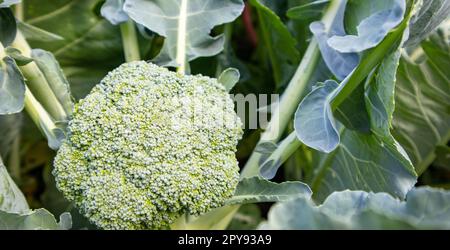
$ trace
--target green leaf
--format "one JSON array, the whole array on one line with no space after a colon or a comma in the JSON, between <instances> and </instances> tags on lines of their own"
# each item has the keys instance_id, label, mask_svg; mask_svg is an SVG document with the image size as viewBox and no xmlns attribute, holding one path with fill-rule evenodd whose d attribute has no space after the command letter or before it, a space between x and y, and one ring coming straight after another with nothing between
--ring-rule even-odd
<instances>
[{"instance_id":1,"label":"green leaf","mask_svg":"<svg viewBox=\"0 0 450 250\"><path fill-rule=\"evenodd\" d=\"M359 56L355 53L341 53L335 50L328 45L328 40L331 36L338 35L344 35L345 33L343 25L343 14L345 6L346 5L342 5L330 30L327 32L324 24L318 21L310 24L310 29L318 43L321 53L322 57L326 63L329 69L331 70L338 80L342 80L350 74L358 64L359 60Z\"/></svg>"},{"instance_id":2,"label":"green leaf","mask_svg":"<svg viewBox=\"0 0 450 250\"><path fill-rule=\"evenodd\" d=\"M224 85L227 91L229 92L236 84L239 80L240 78L240 74L238 70L234 68L228 68L222 72L218 78L218 82Z\"/></svg>"},{"instance_id":3,"label":"green leaf","mask_svg":"<svg viewBox=\"0 0 450 250\"><path fill-rule=\"evenodd\" d=\"M345 22L347 31L350 31L351 35L341 36L335 36L329 39L328 42L331 47L342 53L359 52L372 48L378 45L390 31L402 22L406 8L406 0L379 0L375 1L357 0L349 0L346 10L346 18Z\"/></svg>"},{"instance_id":4,"label":"green leaf","mask_svg":"<svg viewBox=\"0 0 450 250\"><path fill-rule=\"evenodd\" d=\"M72 96L71 95L70 86L58 62L51 52L39 49L33 49L31 55L37 65L44 75L50 87L60 103L61 103L66 113L70 116L72 115L74 105ZM58 121L61 122L68 122L66 121Z\"/></svg>"},{"instance_id":5,"label":"green leaf","mask_svg":"<svg viewBox=\"0 0 450 250\"><path fill-rule=\"evenodd\" d=\"M8 8L1 7L0 10L0 42L3 46L4 47L8 46L14 41L16 34L17 30L16 21L14 16L11 10Z\"/></svg>"},{"instance_id":6,"label":"green leaf","mask_svg":"<svg viewBox=\"0 0 450 250\"><path fill-rule=\"evenodd\" d=\"M268 218L268 222L260 227L264 229L377 229L450 229L450 192L431 188L419 188L411 190L407 195L406 201L401 201L385 193L368 193L360 191L350 191L336 192L332 194L326 199L322 205L317 205L306 197L302 197L297 199L274 205L269 212Z\"/></svg>"},{"instance_id":7,"label":"green leaf","mask_svg":"<svg viewBox=\"0 0 450 250\"><path fill-rule=\"evenodd\" d=\"M371 131L377 135L383 137L391 137L390 131L393 114L395 107L394 99L395 95L396 74L401 54L400 49L386 56L376 72L376 76L368 78L366 84L365 101L370 119Z\"/></svg>"},{"instance_id":8,"label":"green leaf","mask_svg":"<svg viewBox=\"0 0 450 250\"><path fill-rule=\"evenodd\" d=\"M256 8L258 16L259 26L263 42L264 40L265 49L269 55L275 81L278 87L284 86L290 79L295 71L299 61L300 55L296 47L296 41L292 36L287 28L276 14L258 0L250 0L249 3Z\"/></svg>"},{"instance_id":9,"label":"green leaf","mask_svg":"<svg viewBox=\"0 0 450 250\"><path fill-rule=\"evenodd\" d=\"M443 21L449 17L450 13L450 1L446 0L418 0L420 8L411 21L410 28L410 35L408 41L406 42L406 46L415 46L419 44L425 38Z\"/></svg>"},{"instance_id":10,"label":"green leaf","mask_svg":"<svg viewBox=\"0 0 450 250\"><path fill-rule=\"evenodd\" d=\"M334 115L346 128L364 133L369 133L371 128L369 116L367 110L366 104L364 100L365 90L364 84L359 84L349 97L345 99L339 107L335 110Z\"/></svg>"},{"instance_id":11,"label":"green leaf","mask_svg":"<svg viewBox=\"0 0 450 250\"><path fill-rule=\"evenodd\" d=\"M425 52L426 58L422 63L418 64L408 61L405 57L401 60L397 75L396 96L395 100L396 104L396 109L394 113L393 126L392 132L395 138L403 145L418 173L423 173L435 157L435 149L437 145L444 145L450 140L450 93L449 89L450 83L450 77L448 73L450 66L450 47L446 39L436 34L429 40L422 43L422 47Z\"/></svg>"},{"instance_id":12,"label":"green leaf","mask_svg":"<svg viewBox=\"0 0 450 250\"><path fill-rule=\"evenodd\" d=\"M329 153L337 147L339 143L339 135L330 105L330 100L334 92L338 88L338 84L333 80L327 80L325 83L317 85L301 102L295 114L294 123L295 129L298 139L310 147L320 151Z\"/></svg>"},{"instance_id":13,"label":"green leaf","mask_svg":"<svg viewBox=\"0 0 450 250\"><path fill-rule=\"evenodd\" d=\"M25 82L23 76L14 60L10 57L6 55L0 62L0 114L10 114L19 112L23 109L24 105L25 89Z\"/></svg>"},{"instance_id":14,"label":"green leaf","mask_svg":"<svg viewBox=\"0 0 450 250\"><path fill-rule=\"evenodd\" d=\"M58 35L44 30L24 22L18 22L17 24L19 29L22 34L28 41L33 40L31 41L46 42L51 42L64 40L64 38Z\"/></svg>"},{"instance_id":15,"label":"green leaf","mask_svg":"<svg viewBox=\"0 0 450 250\"><path fill-rule=\"evenodd\" d=\"M28 211L29 209L27 202L23 194L11 178L8 173L6 168L3 163L0 157L0 212L11 213L23 213ZM1 215L0 218L1 221ZM1 228L1 222L0 225Z\"/></svg>"},{"instance_id":16,"label":"green leaf","mask_svg":"<svg viewBox=\"0 0 450 250\"><path fill-rule=\"evenodd\" d=\"M365 134L354 131L344 129L341 133L341 142L335 151L329 154L324 154L315 152L317 171L312 184L313 189L316 200L323 200L331 193L338 190L360 190L376 192L386 192L396 197L404 198L407 192L413 187L416 182L417 178L413 168L402 148L392 140L383 138L379 138L373 134Z\"/></svg>"},{"instance_id":17,"label":"green leaf","mask_svg":"<svg viewBox=\"0 0 450 250\"><path fill-rule=\"evenodd\" d=\"M289 9L287 13L287 16L292 19L300 19L300 20L312 18L320 17L323 12L324 5L325 6L331 1L329 0L317 0L312 2L298 6Z\"/></svg>"},{"instance_id":18,"label":"green leaf","mask_svg":"<svg viewBox=\"0 0 450 250\"><path fill-rule=\"evenodd\" d=\"M239 16L243 9L244 5L242 0L231 0L227 1L217 0L211 0L207 1L201 0L173 0L169 1L165 0L125 0L124 11L136 22L166 38L162 49L159 55L154 59L159 65L168 66L179 66L184 63L184 60L190 61L196 58L217 55L223 48L225 38L221 35L211 38L210 33L213 27L225 23L231 22Z\"/></svg>"},{"instance_id":19,"label":"green leaf","mask_svg":"<svg viewBox=\"0 0 450 250\"><path fill-rule=\"evenodd\" d=\"M106 18L111 24L116 25L125 22L129 19L128 15L124 12L123 8L124 0L106 0L104 4L102 5L101 12L102 16Z\"/></svg>"},{"instance_id":20,"label":"green leaf","mask_svg":"<svg viewBox=\"0 0 450 250\"><path fill-rule=\"evenodd\" d=\"M23 66L33 61L33 59L27 57L23 55L22 55L21 51L15 48L11 47L8 47L5 49L5 53L12 58L13 58L18 66Z\"/></svg>"},{"instance_id":21,"label":"green leaf","mask_svg":"<svg viewBox=\"0 0 450 250\"><path fill-rule=\"evenodd\" d=\"M315 89L307 96L301 102L297 110L294 124L299 139L308 146L324 152L331 152L337 145L339 141L339 135L336 131L334 117L331 113L332 110L339 112L338 118L346 124L351 124L350 128L365 128L361 131L367 132L367 128L364 123L366 119L358 116L352 120L353 114L365 112L361 85L369 74L374 71L388 53L393 49L397 49L402 38L408 21L404 20L400 26L396 30L392 32L376 47L372 49L364 55L361 61L354 71L349 75L336 87L325 90L319 89ZM333 82L337 85L333 80L329 80L328 85ZM356 101L352 98L360 98ZM346 118L344 122L342 118Z\"/></svg>"},{"instance_id":22,"label":"green leaf","mask_svg":"<svg viewBox=\"0 0 450 250\"><path fill-rule=\"evenodd\" d=\"M284 201L299 197L300 196L311 196L311 191L309 187L305 184L300 182L294 182L274 183L257 176L249 178L245 178L240 181L232 198L226 201L226 205L239 204L253 203L260 202L271 202Z\"/></svg>"},{"instance_id":23,"label":"green leaf","mask_svg":"<svg viewBox=\"0 0 450 250\"><path fill-rule=\"evenodd\" d=\"M71 218L70 214L66 213L60 216L60 222L58 223L52 214L46 210L41 208L42 209L37 209L24 214L8 213L0 210L0 230L63 230L71 228Z\"/></svg>"}]
</instances>

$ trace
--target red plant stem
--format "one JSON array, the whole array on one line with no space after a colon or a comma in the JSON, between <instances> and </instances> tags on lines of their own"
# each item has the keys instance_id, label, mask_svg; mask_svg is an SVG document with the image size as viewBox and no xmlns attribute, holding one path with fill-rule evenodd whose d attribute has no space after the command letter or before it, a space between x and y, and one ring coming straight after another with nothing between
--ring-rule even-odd
<instances>
[{"instance_id":1,"label":"red plant stem","mask_svg":"<svg viewBox=\"0 0 450 250\"><path fill-rule=\"evenodd\" d=\"M253 47L256 47L258 43L258 36L253 25L252 20L252 16L251 9L248 3L246 1L242 16L244 26L247 34L247 38Z\"/></svg>"}]
</instances>

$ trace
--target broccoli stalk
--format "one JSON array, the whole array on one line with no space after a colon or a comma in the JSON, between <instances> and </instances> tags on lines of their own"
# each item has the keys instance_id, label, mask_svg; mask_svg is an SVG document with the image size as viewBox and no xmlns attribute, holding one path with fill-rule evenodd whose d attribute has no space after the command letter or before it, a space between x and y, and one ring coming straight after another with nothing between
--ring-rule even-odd
<instances>
[{"instance_id":1,"label":"broccoli stalk","mask_svg":"<svg viewBox=\"0 0 450 250\"><path fill-rule=\"evenodd\" d=\"M68 115L59 101L55 94L52 90L47 80L44 75L38 67L35 62L31 62L25 65L21 66L20 65L20 69L26 79L26 84L30 91L30 95L32 93L37 100L44 108L53 119L55 121L65 121L68 119ZM14 41L12 44L13 47L20 50L22 54L26 57L31 57L31 49L29 45L23 36L20 32L18 32Z\"/></svg>"}]
</instances>

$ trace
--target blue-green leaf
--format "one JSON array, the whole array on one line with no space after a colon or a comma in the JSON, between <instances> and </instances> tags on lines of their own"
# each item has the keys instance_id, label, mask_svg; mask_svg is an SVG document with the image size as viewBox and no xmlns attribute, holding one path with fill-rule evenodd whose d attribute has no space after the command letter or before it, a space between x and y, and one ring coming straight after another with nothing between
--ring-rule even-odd
<instances>
[{"instance_id":1,"label":"blue-green leaf","mask_svg":"<svg viewBox=\"0 0 450 250\"><path fill-rule=\"evenodd\" d=\"M317 86L302 100L295 114L294 125L297 136L304 144L317 150L324 152L331 152L339 145L339 136L330 105L330 100L332 97L334 92L338 87L338 83L332 80L328 80L318 86Z\"/></svg>"},{"instance_id":2,"label":"blue-green leaf","mask_svg":"<svg viewBox=\"0 0 450 250\"><path fill-rule=\"evenodd\" d=\"M225 23L231 22L240 15L244 7L243 0L230 0L226 1L220 0L190 0L186 2L186 8L183 12L181 9L181 2L186 0L125 0L124 11L136 22L166 38L162 49L159 55L154 59L158 64L166 66L178 66L176 59L179 42L183 44L185 51L186 60L190 61L196 58L215 55L222 51L224 43L224 37L221 35L211 38L210 33L213 27Z\"/></svg>"},{"instance_id":3,"label":"blue-green leaf","mask_svg":"<svg viewBox=\"0 0 450 250\"><path fill-rule=\"evenodd\" d=\"M0 62L0 114L8 114L20 112L24 108L25 86L25 82L23 76L14 60L10 57L6 55Z\"/></svg>"},{"instance_id":4,"label":"blue-green leaf","mask_svg":"<svg viewBox=\"0 0 450 250\"><path fill-rule=\"evenodd\" d=\"M401 23L405 14L406 6L405 0L379 0L375 1L357 0L350 0L347 6L346 16L355 16L354 20L349 24L355 25L358 21L357 30L357 35L333 36L328 40L328 44L333 48L342 53L359 52L372 48L378 45L391 30ZM365 13L358 16L353 13ZM352 27L345 27L348 29L352 30ZM363 15L367 13L367 17Z\"/></svg>"},{"instance_id":5,"label":"blue-green leaf","mask_svg":"<svg viewBox=\"0 0 450 250\"><path fill-rule=\"evenodd\" d=\"M386 137L390 137L390 133L391 123L395 106L394 98L395 94L394 94L396 79L396 74L401 53L399 49L395 52L387 55L379 67L377 74L366 83L365 101L370 119L371 131L379 136Z\"/></svg>"},{"instance_id":6,"label":"blue-green leaf","mask_svg":"<svg viewBox=\"0 0 450 250\"><path fill-rule=\"evenodd\" d=\"M326 154L315 152L313 157L316 159L315 163L317 167L311 186L317 200L323 200L330 194L335 191L348 189L353 190L360 190L376 192L386 192L396 197L404 198L406 194L415 184L417 180L416 174L406 154L399 144L390 138L380 138L372 134L365 134L358 132L344 129L340 135L341 141L338 147L331 154Z\"/></svg>"},{"instance_id":7,"label":"blue-green leaf","mask_svg":"<svg viewBox=\"0 0 450 250\"><path fill-rule=\"evenodd\" d=\"M411 61L407 58L402 58L397 74L396 95L395 97L396 107L392 124L393 128L392 132L395 138L404 146L418 173L422 173L432 162L435 157L435 148L439 145L446 145L450 138L450 77L448 72L450 68L450 48L448 37L442 37L440 32L430 37L430 39L421 44L425 58L421 63L417 64Z\"/></svg>"},{"instance_id":8,"label":"blue-green leaf","mask_svg":"<svg viewBox=\"0 0 450 250\"><path fill-rule=\"evenodd\" d=\"M66 230L71 228L71 217L69 213L63 213L60 217L60 222L58 223L53 215L45 209L41 208L23 214L9 213L0 210L0 230Z\"/></svg>"},{"instance_id":9,"label":"blue-green leaf","mask_svg":"<svg viewBox=\"0 0 450 250\"><path fill-rule=\"evenodd\" d=\"M222 72L218 78L218 82L224 85L227 91L231 91L231 90L239 80L240 79L240 75L239 70L238 70L234 68L227 68Z\"/></svg>"},{"instance_id":10,"label":"blue-green leaf","mask_svg":"<svg viewBox=\"0 0 450 250\"><path fill-rule=\"evenodd\" d=\"M443 21L449 17L450 13L450 1L446 0L420 0L418 4L418 8L420 8L414 16L411 21L410 28L410 35L408 40L405 45L408 46L413 46L417 45L429 34Z\"/></svg>"},{"instance_id":11,"label":"blue-green leaf","mask_svg":"<svg viewBox=\"0 0 450 250\"><path fill-rule=\"evenodd\" d=\"M101 10L101 15L107 19L111 24L116 25L124 22L128 20L129 18L127 14L123 9L124 0L106 0L106 2L102 5Z\"/></svg>"},{"instance_id":12,"label":"blue-green leaf","mask_svg":"<svg viewBox=\"0 0 450 250\"><path fill-rule=\"evenodd\" d=\"M262 202L272 202L285 201L296 198L305 196L310 198L311 194L311 190L306 184L297 181L293 182L274 183L257 176L253 176L255 177L245 178L240 181L232 198L231 198L225 202L229 205L236 204L240 204Z\"/></svg>"},{"instance_id":13,"label":"blue-green leaf","mask_svg":"<svg viewBox=\"0 0 450 250\"><path fill-rule=\"evenodd\" d=\"M407 194L406 201L401 201L385 193L368 193L360 191L350 191L336 192L330 195L322 205L318 206L311 200L305 197L301 197L297 199L274 205L269 212L267 223L260 227L264 229L378 229L450 229L450 192L431 188L418 188L412 190Z\"/></svg>"},{"instance_id":14,"label":"blue-green leaf","mask_svg":"<svg viewBox=\"0 0 450 250\"><path fill-rule=\"evenodd\" d=\"M17 4L21 2L21 0L4 0L0 2L0 8L7 8L11 6L12 5Z\"/></svg>"},{"instance_id":15,"label":"blue-green leaf","mask_svg":"<svg viewBox=\"0 0 450 250\"><path fill-rule=\"evenodd\" d=\"M376 70L367 80L364 95L352 95L351 99L356 96L364 104L353 107L348 107L345 114L357 113L363 111L369 115L370 131L362 133L357 131L343 130L340 137L341 143L333 154L318 156L319 167L314 180L313 189L319 199L323 199L334 191L347 189L380 192L387 192L396 197L404 198L408 190L413 187L416 182L417 177L413 167L405 151L394 139L389 131L392 119L392 113L394 109L394 99L395 76L400 54L400 49L387 55Z\"/></svg>"},{"instance_id":16,"label":"blue-green leaf","mask_svg":"<svg viewBox=\"0 0 450 250\"><path fill-rule=\"evenodd\" d=\"M339 8L338 12L328 32L327 33L326 28L323 23L319 21L311 23L310 29L318 43L322 56L322 57L330 70L337 78L338 80L342 80L353 71L353 70L358 64L359 60L359 56L355 53L341 53L330 47L327 42L330 37L335 36L341 36L345 35L344 22L344 15L346 3L348 1L342 1Z\"/></svg>"}]
</instances>

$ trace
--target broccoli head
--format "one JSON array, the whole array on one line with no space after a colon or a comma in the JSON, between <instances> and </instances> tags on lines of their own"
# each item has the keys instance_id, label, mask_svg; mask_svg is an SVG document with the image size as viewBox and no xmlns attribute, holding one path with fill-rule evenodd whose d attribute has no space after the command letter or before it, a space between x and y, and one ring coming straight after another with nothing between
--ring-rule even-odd
<instances>
[{"instance_id":1,"label":"broccoli head","mask_svg":"<svg viewBox=\"0 0 450 250\"><path fill-rule=\"evenodd\" d=\"M184 214L199 215L222 205L226 199L232 196L239 179L239 169L235 154L237 142L242 136L241 122L235 112L233 102L224 87L214 79L200 75L192 76L178 74L153 64L140 61L124 64L111 72L83 99L75 107L73 116L68 126L67 138L59 149L55 159L53 172L58 187L68 200L72 201L91 222L104 229L162 229L167 227Z\"/></svg>"}]
</instances>

